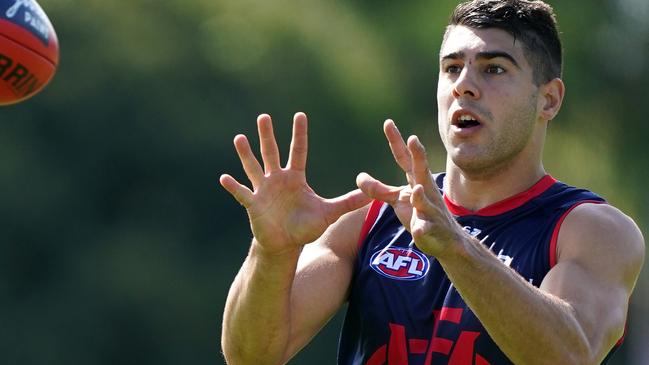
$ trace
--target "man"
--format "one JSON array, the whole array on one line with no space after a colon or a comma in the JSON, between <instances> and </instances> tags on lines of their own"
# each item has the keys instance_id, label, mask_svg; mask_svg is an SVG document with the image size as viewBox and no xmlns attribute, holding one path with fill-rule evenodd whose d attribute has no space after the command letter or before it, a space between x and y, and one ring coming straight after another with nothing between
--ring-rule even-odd
<instances>
[{"instance_id":1,"label":"man","mask_svg":"<svg viewBox=\"0 0 649 365\"><path fill-rule=\"evenodd\" d=\"M561 72L561 48L551 7L539 1L509 0L475 0L456 7L441 48L437 101L439 133L447 151L446 173L434 175L428 169L424 147L414 135L404 142L392 120L385 121L384 130L397 165L406 173L407 186L391 187L363 173L356 180L360 189L331 200L320 198L307 184L304 173L307 153L307 119L301 112L295 115L288 164L282 169L269 115L257 118L263 167L255 158L245 136L236 136L234 143L253 190L224 174L220 183L247 209L254 238L248 256L230 289L224 315L222 345L228 364L282 364L300 350L347 300L349 305L338 352L338 364L598 364L606 361L623 336L628 302L643 262L645 242L632 220L591 192L561 184L545 172L541 159L547 124L558 114L564 94Z\"/></svg>"}]
</instances>

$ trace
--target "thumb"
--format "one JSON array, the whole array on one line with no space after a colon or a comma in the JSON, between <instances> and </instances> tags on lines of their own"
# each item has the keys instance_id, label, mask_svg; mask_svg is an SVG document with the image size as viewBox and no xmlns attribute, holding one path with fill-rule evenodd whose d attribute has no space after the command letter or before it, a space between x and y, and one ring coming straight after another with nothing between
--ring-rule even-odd
<instances>
[{"instance_id":1,"label":"thumb","mask_svg":"<svg viewBox=\"0 0 649 365\"><path fill-rule=\"evenodd\" d=\"M368 174L363 172L358 175L356 179L356 183L360 190L372 199L380 200L392 204L397 201L399 194L403 187L398 187L387 185L376 179L375 179Z\"/></svg>"},{"instance_id":2,"label":"thumb","mask_svg":"<svg viewBox=\"0 0 649 365\"><path fill-rule=\"evenodd\" d=\"M370 203L371 202L371 198L367 196L360 190L356 189L348 193L333 199L325 199L325 202L328 203L328 212L327 210L328 220L335 221L341 216L349 212L360 208Z\"/></svg>"},{"instance_id":3,"label":"thumb","mask_svg":"<svg viewBox=\"0 0 649 365\"><path fill-rule=\"evenodd\" d=\"M252 203L253 195L252 191L245 186L241 184L235 179L231 176L227 174L222 174L219 181L226 191L227 191L243 206L247 209L250 204Z\"/></svg>"}]
</instances>

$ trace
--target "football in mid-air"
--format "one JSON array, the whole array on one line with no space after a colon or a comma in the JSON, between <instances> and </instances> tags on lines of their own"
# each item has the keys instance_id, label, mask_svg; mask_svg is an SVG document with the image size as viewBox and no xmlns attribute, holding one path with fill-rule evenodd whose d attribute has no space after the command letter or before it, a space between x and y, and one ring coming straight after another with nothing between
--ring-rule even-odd
<instances>
[{"instance_id":1,"label":"football in mid-air","mask_svg":"<svg viewBox=\"0 0 649 365\"><path fill-rule=\"evenodd\" d=\"M6 105L19 102L32 96L41 90L52 78L56 71L59 60L59 46L57 36L51 23L44 11L35 0L0 0L0 105Z\"/></svg>"}]
</instances>

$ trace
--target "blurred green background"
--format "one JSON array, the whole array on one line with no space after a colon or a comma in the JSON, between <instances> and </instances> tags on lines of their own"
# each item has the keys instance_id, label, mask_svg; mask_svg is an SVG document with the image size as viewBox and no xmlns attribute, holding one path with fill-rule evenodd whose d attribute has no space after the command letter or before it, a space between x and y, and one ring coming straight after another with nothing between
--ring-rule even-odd
<instances>
[{"instance_id":1,"label":"blurred green background","mask_svg":"<svg viewBox=\"0 0 649 365\"><path fill-rule=\"evenodd\" d=\"M384 118L394 118L404 134L417 134L426 141L433 168L442 170L444 155L436 130L437 53L446 19L457 1L397 1L165 0L101 1L41 0L55 27L61 43L61 64L55 79L43 92L25 103L0 108L0 364L220 364L220 323L227 290L245 256L251 238L244 210L218 184L219 174L226 172L246 181L231 143L235 133L247 133L256 147L255 117L264 111L274 117L277 135L284 153L289 140L292 113L305 110L310 118L310 155L308 175L315 189L328 198L354 188L355 175L362 170L396 184L402 181L380 129ZM557 11L564 41L567 95L561 115L551 124L545 155L546 169L561 181L593 189L636 219L646 235L649 226L648 155L646 150L649 128L642 111L649 103L646 88L649 83L649 3L645 0L551 1ZM649 364L649 270L644 270L631 303L627 341L613 364ZM291 364L334 364L340 315L338 315Z\"/></svg>"}]
</instances>

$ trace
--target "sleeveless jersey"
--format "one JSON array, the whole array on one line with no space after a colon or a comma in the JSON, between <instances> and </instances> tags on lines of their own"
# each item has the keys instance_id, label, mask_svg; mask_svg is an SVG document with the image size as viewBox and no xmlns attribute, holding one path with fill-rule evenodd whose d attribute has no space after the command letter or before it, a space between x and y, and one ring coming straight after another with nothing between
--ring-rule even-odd
<instances>
[{"instance_id":1,"label":"sleeveless jersey","mask_svg":"<svg viewBox=\"0 0 649 365\"><path fill-rule=\"evenodd\" d=\"M375 201L370 208L361 236L351 287L348 307L339 343L338 365L429 365L440 364L463 365L496 365L512 363L493 341L482 325L458 293L435 258L425 254L416 247L411 236L401 224L389 205ZM562 221L573 208L584 202L605 202L602 198L591 192L566 185L547 175L527 191L475 212L467 210L444 198L447 207L462 227L485 245L506 265L510 267L537 288L556 262L556 241ZM445 174L439 174L434 176L441 194Z\"/></svg>"}]
</instances>

